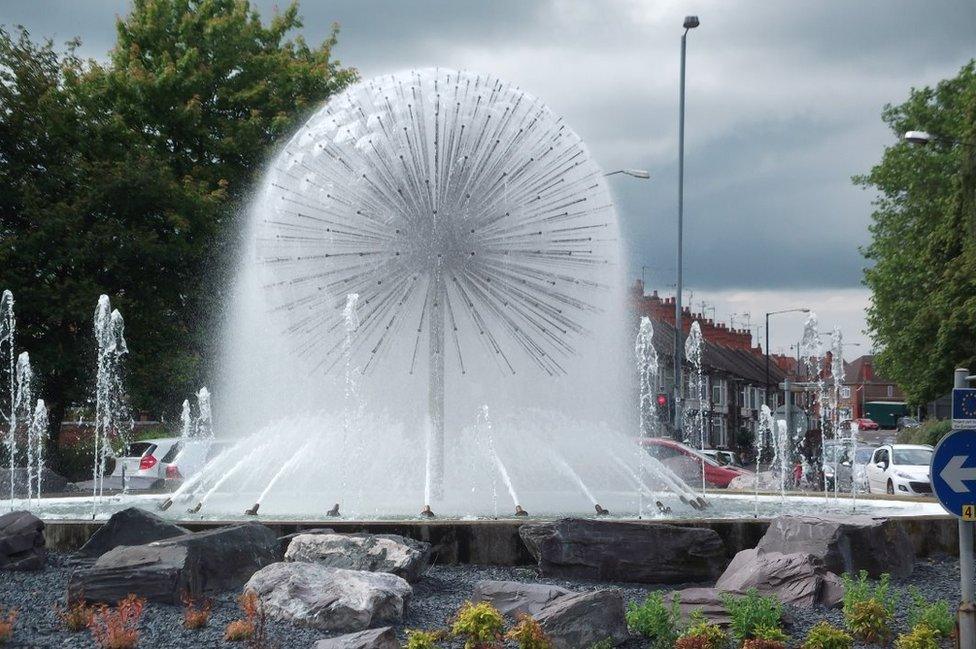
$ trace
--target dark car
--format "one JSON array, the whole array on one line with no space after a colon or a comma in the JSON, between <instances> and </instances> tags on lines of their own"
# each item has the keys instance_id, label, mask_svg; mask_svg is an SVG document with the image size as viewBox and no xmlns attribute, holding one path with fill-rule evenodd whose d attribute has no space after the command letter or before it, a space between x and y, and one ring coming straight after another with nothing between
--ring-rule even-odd
<instances>
[{"instance_id":1,"label":"dark car","mask_svg":"<svg viewBox=\"0 0 976 649\"><path fill-rule=\"evenodd\" d=\"M914 417L904 416L897 419L896 427L898 431L903 431L909 429L917 428L921 425L919 421Z\"/></svg>"}]
</instances>

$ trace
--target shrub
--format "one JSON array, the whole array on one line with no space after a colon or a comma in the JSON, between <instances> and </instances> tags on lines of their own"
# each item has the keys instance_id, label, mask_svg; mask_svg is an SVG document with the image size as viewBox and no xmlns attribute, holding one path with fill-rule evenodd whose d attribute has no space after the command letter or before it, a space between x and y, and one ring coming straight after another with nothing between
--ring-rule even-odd
<instances>
[{"instance_id":1,"label":"shrub","mask_svg":"<svg viewBox=\"0 0 976 649\"><path fill-rule=\"evenodd\" d=\"M851 649L853 645L853 639L849 634L825 621L821 621L810 629L802 646L803 649Z\"/></svg>"},{"instance_id":2,"label":"shrub","mask_svg":"<svg viewBox=\"0 0 976 649\"><path fill-rule=\"evenodd\" d=\"M663 595L659 592L654 592L649 594L643 603L630 602L627 607L626 618L628 629L650 640L650 648L655 649L671 649L680 634L681 617L680 610L680 597L676 592L673 596L670 608L665 604Z\"/></svg>"},{"instance_id":3,"label":"shrub","mask_svg":"<svg viewBox=\"0 0 976 649\"><path fill-rule=\"evenodd\" d=\"M938 638L940 633L923 623L916 626L912 629L910 633L900 635L895 642L896 649L939 649L939 643Z\"/></svg>"},{"instance_id":4,"label":"shrub","mask_svg":"<svg viewBox=\"0 0 976 649\"><path fill-rule=\"evenodd\" d=\"M11 609L4 617L0 609L0 644L5 644L12 638L14 626L19 612L15 609Z\"/></svg>"},{"instance_id":5,"label":"shrub","mask_svg":"<svg viewBox=\"0 0 976 649\"><path fill-rule=\"evenodd\" d=\"M184 617L183 624L185 628L193 630L201 629L207 625L212 607L212 601L208 599L197 600L187 593L185 593L182 599L184 606Z\"/></svg>"},{"instance_id":6,"label":"shrub","mask_svg":"<svg viewBox=\"0 0 976 649\"><path fill-rule=\"evenodd\" d=\"M238 603L245 615L244 619L230 622L225 629L224 639L228 641L235 641L248 640L253 647L263 647L267 644L264 612L257 594L251 590L245 590L238 599Z\"/></svg>"},{"instance_id":7,"label":"shrub","mask_svg":"<svg viewBox=\"0 0 976 649\"><path fill-rule=\"evenodd\" d=\"M94 612L94 609L86 603L83 599L80 599L66 608L55 607L56 614L62 622L66 629L73 633L79 632L88 629L91 624Z\"/></svg>"},{"instance_id":8,"label":"shrub","mask_svg":"<svg viewBox=\"0 0 976 649\"><path fill-rule=\"evenodd\" d=\"M489 649L502 646L504 621L501 613L488 602L483 602L476 604L466 601L458 612L452 626L452 634L466 638L464 645L465 649Z\"/></svg>"},{"instance_id":9,"label":"shrub","mask_svg":"<svg viewBox=\"0 0 976 649\"><path fill-rule=\"evenodd\" d=\"M849 609L845 607L844 616L847 627L854 637L867 643L879 643L890 638L892 617L884 607L882 603L874 599L870 599L866 601L855 602Z\"/></svg>"},{"instance_id":10,"label":"shrub","mask_svg":"<svg viewBox=\"0 0 976 649\"><path fill-rule=\"evenodd\" d=\"M227 624L224 635L225 641L239 641L251 639L254 634L254 625L247 620L234 620Z\"/></svg>"},{"instance_id":11,"label":"shrub","mask_svg":"<svg viewBox=\"0 0 976 649\"><path fill-rule=\"evenodd\" d=\"M439 649L437 642L444 638L446 632L440 631L406 630L407 642L405 649Z\"/></svg>"},{"instance_id":12,"label":"shrub","mask_svg":"<svg viewBox=\"0 0 976 649\"><path fill-rule=\"evenodd\" d=\"M506 634L505 639L515 641L520 649L552 649L552 643L546 635L537 621L529 615L521 613L517 616L517 624Z\"/></svg>"},{"instance_id":13,"label":"shrub","mask_svg":"<svg viewBox=\"0 0 976 649\"><path fill-rule=\"evenodd\" d=\"M876 585L872 586L868 580L868 574L866 570L861 570L856 580L846 572L841 577L844 587L843 603L845 611L855 603L871 600L875 600L881 604L891 617L893 615L899 599L897 594L890 589L890 575L886 573L882 574Z\"/></svg>"},{"instance_id":14,"label":"shrub","mask_svg":"<svg viewBox=\"0 0 976 649\"><path fill-rule=\"evenodd\" d=\"M919 427L906 429L898 433L897 439L898 443L937 445L942 438L950 432L952 423L948 420L942 420L930 419L923 422Z\"/></svg>"},{"instance_id":15,"label":"shrub","mask_svg":"<svg viewBox=\"0 0 976 649\"><path fill-rule=\"evenodd\" d=\"M700 611L695 611L691 617L692 624L678 640L675 644L675 649L723 649L728 646L729 639L726 633L718 626L707 621Z\"/></svg>"},{"instance_id":16,"label":"shrub","mask_svg":"<svg viewBox=\"0 0 976 649\"><path fill-rule=\"evenodd\" d=\"M609 637L592 644L588 649L615 649L615 645L611 638Z\"/></svg>"},{"instance_id":17,"label":"shrub","mask_svg":"<svg viewBox=\"0 0 976 649\"><path fill-rule=\"evenodd\" d=\"M786 645L785 641L777 640L773 640L762 638L750 638L752 639L747 639L742 642L741 649L786 649Z\"/></svg>"},{"instance_id":18,"label":"shrub","mask_svg":"<svg viewBox=\"0 0 976 649\"><path fill-rule=\"evenodd\" d=\"M131 594L119 601L114 610L106 606L99 607L92 616L89 628L97 645L103 649L131 649L137 646L139 638L139 621L145 605L145 600Z\"/></svg>"},{"instance_id":19,"label":"shrub","mask_svg":"<svg viewBox=\"0 0 976 649\"><path fill-rule=\"evenodd\" d=\"M744 596L737 597L727 593L722 595L722 603L728 611L731 619L731 629L733 637L740 642L750 638L776 640L772 630L778 631L782 635L780 630L782 614L782 605L776 598L760 596L755 588L748 590Z\"/></svg>"},{"instance_id":20,"label":"shrub","mask_svg":"<svg viewBox=\"0 0 976 649\"><path fill-rule=\"evenodd\" d=\"M933 602L926 600L914 586L910 586L908 591L911 601L908 612L908 623L911 629L923 624L928 627L942 637L950 637L955 631L956 620L946 600L937 600Z\"/></svg>"}]
</instances>

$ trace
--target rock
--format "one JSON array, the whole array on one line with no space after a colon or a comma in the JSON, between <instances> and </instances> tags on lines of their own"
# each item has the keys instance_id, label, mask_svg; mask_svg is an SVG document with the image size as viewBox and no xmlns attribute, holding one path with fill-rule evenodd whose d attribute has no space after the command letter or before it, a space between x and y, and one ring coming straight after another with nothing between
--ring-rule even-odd
<instances>
[{"instance_id":1,"label":"rock","mask_svg":"<svg viewBox=\"0 0 976 649\"><path fill-rule=\"evenodd\" d=\"M518 531L530 553L537 559L541 574L546 576L643 583L681 583L715 580L727 563L724 546L720 537L714 530L702 527L686 527L654 523L563 519L558 521L525 524Z\"/></svg>"},{"instance_id":2,"label":"rock","mask_svg":"<svg viewBox=\"0 0 976 649\"><path fill-rule=\"evenodd\" d=\"M383 627L340 636L334 638L319 640L312 649L401 649L392 627Z\"/></svg>"},{"instance_id":3,"label":"rock","mask_svg":"<svg viewBox=\"0 0 976 649\"><path fill-rule=\"evenodd\" d=\"M430 544L398 535L344 534L326 533L322 534L301 534L292 539L285 554L285 561L311 562L330 567L391 573L413 582L419 579L429 566Z\"/></svg>"},{"instance_id":4,"label":"rock","mask_svg":"<svg viewBox=\"0 0 976 649\"><path fill-rule=\"evenodd\" d=\"M553 585L512 581L483 580L476 583L473 595L473 602L487 601L503 614L514 616L519 613L524 613L536 617L545 606L557 598L572 593L572 591Z\"/></svg>"},{"instance_id":5,"label":"rock","mask_svg":"<svg viewBox=\"0 0 976 649\"><path fill-rule=\"evenodd\" d=\"M46 562L47 554L43 532L45 523L29 512L23 511L14 511L0 516L0 570L39 570L43 568Z\"/></svg>"},{"instance_id":6,"label":"rock","mask_svg":"<svg viewBox=\"0 0 976 649\"><path fill-rule=\"evenodd\" d=\"M616 590L599 590L584 593L564 595L555 599L541 610L536 618L543 630L551 640L554 649L581 649L608 638L615 644L620 644L629 639L622 593Z\"/></svg>"},{"instance_id":7,"label":"rock","mask_svg":"<svg viewBox=\"0 0 976 649\"><path fill-rule=\"evenodd\" d=\"M759 549L750 549L739 552L716 583L715 588L720 591L744 592L754 587L760 594L775 597L785 604L801 607L820 605L832 607L839 603L838 592L833 586L839 583L839 578L825 569L816 557L803 553L784 554L776 552L765 552ZM844 594L841 587L840 598Z\"/></svg>"},{"instance_id":8,"label":"rock","mask_svg":"<svg viewBox=\"0 0 976 649\"><path fill-rule=\"evenodd\" d=\"M278 539L281 555L284 556L292 540L299 535L308 534L331 534L335 533L333 528L310 528L279 537Z\"/></svg>"},{"instance_id":9,"label":"rock","mask_svg":"<svg viewBox=\"0 0 976 649\"><path fill-rule=\"evenodd\" d=\"M285 620L323 630L358 631L380 623L402 621L412 589L404 579L388 573L350 570L325 566L317 563L281 562L264 567L252 576L244 588L256 592L267 616L272 619Z\"/></svg>"},{"instance_id":10,"label":"rock","mask_svg":"<svg viewBox=\"0 0 976 649\"><path fill-rule=\"evenodd\" d=\"M195 533L190 533L143 545L117 547L102 555L91 568L73 572L69 580L69 600L113 603L130 593L134 593L151 601L178 604L185 592L193 596L240 588L256 571L279 560L277 539L271 529L256 523L246 523Z\"/></svg>"},{"instance_id":11,"label":"rock","mask_svg":"<svg viewBox=\"0 0 976 649\"><path fill-rule=\"evenodd\" d=\"M27 467L15 467L12 473L9 468L0 470L0 497L9 498L11 477L13 476L14 496L27 496ZM76 491L76 486L59 474L45 467L41 471L41 489L43 494L65 493Z\"/></svg>"},{"instance_id":12,"label":"rock","mask_svg":"<svg viewBox=\"0 0 976 649\"><path fill-rule=\"evenodd\" d=\"M835 518L807 516L781 516L774 518L757 548L769 552L810 554L818 558L826 569L837 574L845 572L855 573L863 569L875 578L888 571L895 578L909 577L914 567L914 547L907 533L897 520L859 516L848 516Z\"/></svg>"},{"instance_id":13,"label":"rock","mask_svg":"<svg viewBox=\"0 0 976 649\"><path fill-rule=\"evenodd\" d=\"M84 557L97 557L120 545L139 545L187 534L188 530L169 522L155 514L142 509L131 507L113 514L105 524L95 532L89 540L78 550L77 554Z\"/></svg>"}]
</instances>

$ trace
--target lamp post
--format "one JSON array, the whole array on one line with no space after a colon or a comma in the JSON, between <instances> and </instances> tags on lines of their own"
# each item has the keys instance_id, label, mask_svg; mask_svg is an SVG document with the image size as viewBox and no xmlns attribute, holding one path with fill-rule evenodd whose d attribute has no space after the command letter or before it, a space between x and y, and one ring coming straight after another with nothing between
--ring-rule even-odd
<instances>
[{"instance_id":1,"label":"lamp post","mask_svg":"<svg viewBox=\"0 0 976 649\"><path fill-rule=\"evenodd\" d=\"M679 109L679 155L678 190L677 255L675 313L675 347L673 356L674 362L674 400L675 410L674 431L682 430L683 404L681 397L682 387L683 338L682 313L682 288L683 202L685 97L686 45L687 35L690 30L699 26L700 22L698 16L686 16L683 23L684 32L681 38Z\"/></svg>"},{"instance_id":2,"label":"lamp post","mask_svg":"<svg viewBox=\"0 0 976 649\"><path fill-rule=\"evenodd\" d=\"M765 342L766 346L765 351L765 395L764 402L768 407L769 403L769 389L770 385L769 381L770 367L769 332L769 322L770 316L779 314L799 312L802 313L810 313L810 308L797 308L793 309L788 309L765 313Z\"/></svg>"}]
</instances>

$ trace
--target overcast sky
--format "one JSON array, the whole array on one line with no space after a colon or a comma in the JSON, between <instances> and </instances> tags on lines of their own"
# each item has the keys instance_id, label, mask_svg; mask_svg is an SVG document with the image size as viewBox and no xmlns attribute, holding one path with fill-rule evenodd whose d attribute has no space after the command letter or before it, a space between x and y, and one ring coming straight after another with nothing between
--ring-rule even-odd
<instances>
[{"instance_id":1,"label":"overcast sky","mask_svg":"<svg viewBox=\"0 0 976 649\"><path fill-rule=\"evenodd\" d=\"M604 168L637 167L651 171L650 182L615 176L612 180L633 278L645 273L648 287L673 292L675 259L679 45L683 15L698 14L702 24L688 38L685 240L686 299L727 321L733 313L741 325L746 311L758 325L764 311L803 306L817 311L823 329L841 325L848 340L868 343L861 332L868 293L860 284L863 261L857 247L867 243L872 194L851 185L850 176L867 171L893 139L879 119L884 104L904 101L911 87L930 85L953 74L976 53L976 4L973 0L865 1L615 1L422 1L306 0L301 6L307 40L320 42L334 21L342 25L337 55L365 77L410 67L437 65L492 73L543 99L581 135ZM127 11L128 3L120 0L0 0L0 23L25 25L35 37L49 36L60 42L79 35L83 55L103 59L114 42L114 19ZM800 337L802 316L783 316L772 329L773 350L784 350ZM252 3L268 16L285 3L260 0Z\"/></svg>"}]
</instances>

